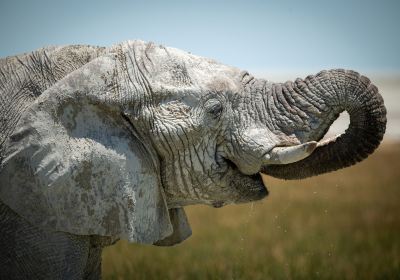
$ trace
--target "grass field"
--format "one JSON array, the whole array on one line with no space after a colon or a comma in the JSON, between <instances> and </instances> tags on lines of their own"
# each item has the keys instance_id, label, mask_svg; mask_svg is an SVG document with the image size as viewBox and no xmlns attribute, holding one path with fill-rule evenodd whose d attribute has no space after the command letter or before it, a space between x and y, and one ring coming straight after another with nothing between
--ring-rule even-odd
<instances>
[{"instance_id":1,"label":"grass field","mask_svg":"<svg viewBox=\"0 0 400 280\"><path fill-rule=\"evenodd\" d=\"M251 204L229 206L219 209L215 209L205 206L188 207L187 211L194 235L182 244L170 248L132 244L122 241L106 249L103 254L103 279L400 279L400 144L386 143L372 156L360 164L344 170L301 181L284 181L265 177L270 194L264 201Z\"/></svg>"}]
</instances>

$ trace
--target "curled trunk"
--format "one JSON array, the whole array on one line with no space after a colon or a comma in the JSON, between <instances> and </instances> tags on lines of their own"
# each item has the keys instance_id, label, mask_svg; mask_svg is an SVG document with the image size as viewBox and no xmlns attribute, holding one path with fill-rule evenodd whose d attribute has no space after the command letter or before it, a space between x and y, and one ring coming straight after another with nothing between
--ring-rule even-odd
<instances>
[{"instance_id":1,"label":"curled trunk","mask_svg":"<svg viewBox=\"0 0 400 280\"><path fill-rule=\"evenodd\" d=\"M316 76L308 76L305 80L298 79L294 82L288 82L284 84L274 84L271 89L280 100L279 105L286 110L286 115L289 111L303 121L307 120L307 126L309 130L297 130L296 136L303 143L309 141L318 141L322 138L333 122L342 111L347 111L350 117L350 124L344 134L319 144L310 156L300 161L284 165L269 165L264 167L262 172L275 177L286 179L300 179L313 176L347 167L361 161L370 155L379 145L384 135L386 124L386 110L381 96L376 86L371 83L369 79L353 71L337 70L321 71ZM279 118L277 124L284 132L290 130L287 121L279 123Z\"/></svg>"}]
</instances>

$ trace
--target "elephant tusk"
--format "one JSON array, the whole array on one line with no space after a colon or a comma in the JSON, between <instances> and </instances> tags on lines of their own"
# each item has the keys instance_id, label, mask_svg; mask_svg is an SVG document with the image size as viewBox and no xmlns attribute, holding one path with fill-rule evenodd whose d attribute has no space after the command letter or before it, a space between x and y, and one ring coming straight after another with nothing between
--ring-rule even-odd
<instances>
[{"instance_id":1,"label":"elephant tusk","mask_svg":"<svg viewBox=\"0 0 400 280\"><path fill-rule=\"evenodd\" d=\"M287 147L275 147L265 156L266 164L287 164L299 161L309 156L314 151L317 146L317 141L309 141L311 142L304 143L299 145Z\"/></svg>"},{"instance_id":2,"label":"elephant tusk","mask_svg":"<svg viewBox=\"0 0 400 280\"><path fill-rule=\"evenodd\" d=\"M318 142L317 147L325 146L336 141L337 139L343 135L344 134L339 134L337 135L336 135L332 137L322 141Z\"/></svg>"}]
</instances>

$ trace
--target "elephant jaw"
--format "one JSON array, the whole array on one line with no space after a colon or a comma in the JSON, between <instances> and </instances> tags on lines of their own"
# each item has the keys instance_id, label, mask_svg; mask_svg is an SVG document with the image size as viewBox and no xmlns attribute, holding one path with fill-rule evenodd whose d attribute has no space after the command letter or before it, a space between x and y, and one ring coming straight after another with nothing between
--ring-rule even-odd
<instances>
[{"instance_id":1,"label":"elephant jaw","mask_svg":"<svg viewBox=\"0 0 400 280\"><path fill-rule=\"evenodd\" d=\"M243 170L231 160L227 158L223 158L224 165L220 160L221 165L225 166L224 177L229 180L228 185L233 189L236 196L235 200L227 201L217 200L212 202L212 206L218 208L230 203L243 203L255 201L265 198L268 194L267 186L264 182L262 175L268 167L270 165L283 164L287 164L302 160L311 154L317 146L317 142L313 141L297 145L284 147L275 147L263 155L261 164L257 172L250 174Z\"/></svg>"},{"instance_id":2,"label":"elephant jaw","mask_svg":"<svg viewBox=\"0 0 400 280\"><path fill-rule=\"evenodd\" d=\"M231 176L231 181L230 185L235 188L238 192L242 194L235 202L236 203L248 202L262 199L268 195L267 187L264 183L262 175L268 167L268 165L275 164L288 164L299 161L311 155L317 146L318 142L314 141L292 146L284 147L275 147L263 156L263 164L259 172L251 175L247 175L241 172L239 168L232 162L228 160L230 167L234 172L234 176ZM213 206L218 208L224 205L224 203L219 201L214 201Z\"/></svg>"}]
</instances>

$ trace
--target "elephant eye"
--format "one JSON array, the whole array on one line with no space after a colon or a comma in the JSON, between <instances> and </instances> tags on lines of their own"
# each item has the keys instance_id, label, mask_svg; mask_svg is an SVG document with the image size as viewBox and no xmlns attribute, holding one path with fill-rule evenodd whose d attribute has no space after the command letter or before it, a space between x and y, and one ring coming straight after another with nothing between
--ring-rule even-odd
<instances>
[{"instance_id":1,"label":"elephant eye","mask_svg":"<svg viewBox=\"0 0 400 280\"><path fill-rule=\"evenodd\" d=\"M205 111L213 117L216 118L218 118L221 114L223 110L223 107L220 101L216 99L211 99L206 102L204 106L205 106Z\"/></svg>"}]
</instances>

